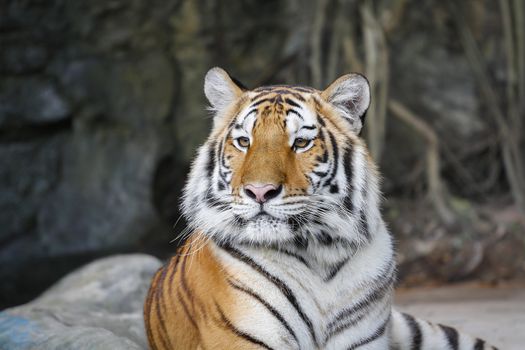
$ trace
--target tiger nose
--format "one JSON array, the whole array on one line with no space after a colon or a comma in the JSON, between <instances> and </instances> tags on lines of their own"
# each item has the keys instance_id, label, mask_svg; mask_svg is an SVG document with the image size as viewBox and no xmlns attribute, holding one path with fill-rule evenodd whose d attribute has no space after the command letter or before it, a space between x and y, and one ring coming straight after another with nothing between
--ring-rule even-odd
<instances>
[{"instance_id":1,"label":"tiger nose","mask_svg":"<svg viewBox=\"0 0 525 350\"><path fill-rule=\"evenodd\" d=\"M277 197L282 190L282 185L278 186L278 187L272 184L268 184L257 186L252 184L244 185L244 191L248 197L253 199L259 203L263 203L273 198Z\"/></svg>"}]
</instances>

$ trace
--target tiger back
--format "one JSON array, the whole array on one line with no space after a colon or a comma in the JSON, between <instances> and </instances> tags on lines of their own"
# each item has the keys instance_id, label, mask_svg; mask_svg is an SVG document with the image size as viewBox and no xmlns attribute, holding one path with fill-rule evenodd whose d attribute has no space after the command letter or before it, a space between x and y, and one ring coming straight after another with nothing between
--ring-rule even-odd
<instances>
[{"instance_id":1,"label":"tiger back","mask_svg":"<svg viewBox=\"0 0 525 350\"><path fill-rule=\"evenodd\" d=\"M368 81L358 73L342 76L323 91L297 86L272 86L246 90L235 83L222 69L214 68L205 77L205 92L214 114L213 130L194 161L184 193L183 212L190 226L188 239L173 258L154 276L144 307L144 315L149 344L156 349L491 349L484 341L459 333L453 328L432 324L392 310L393 284L396 276L392 239L380 214L379 176L365 145L359 136L370 101Z\"/></svg>"}]
</instances>

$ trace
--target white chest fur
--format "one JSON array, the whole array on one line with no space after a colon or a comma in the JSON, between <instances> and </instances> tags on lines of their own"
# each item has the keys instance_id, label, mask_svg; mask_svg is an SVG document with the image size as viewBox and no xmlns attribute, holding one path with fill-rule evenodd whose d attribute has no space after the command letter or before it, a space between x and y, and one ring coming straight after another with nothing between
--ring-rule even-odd
<instances>
[{"instance_id":1,"label":"white chest fur","mask_svg":"<svg viewBox=\"0 0 525 350\"><path fill-rule=\"evenodd\" d=\"M390 236L382 224L382 229L375 233L370 243L353 251L348 253L348 258L342 261L341 266L327 265L296 251L285 253L274 249L252 248L241 246L214 247L216 254L224 265L231 284L238 291L239 311L234 322L238 328L265 341L271 348L286 349L338 349L347 348L374 333L374 329L387 324L391 306L391 287L393 283L394 270L392 245ZM387 343L375 341L374 346L386 346Z\"/></svg>"}]
</instances>

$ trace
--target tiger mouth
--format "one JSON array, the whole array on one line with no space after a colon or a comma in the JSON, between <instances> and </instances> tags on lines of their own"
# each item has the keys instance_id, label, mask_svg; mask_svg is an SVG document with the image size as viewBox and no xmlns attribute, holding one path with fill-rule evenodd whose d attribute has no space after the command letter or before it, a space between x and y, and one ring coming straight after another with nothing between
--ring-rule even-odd
<instances>
[{"instance_id":1,"label":"tiger mouth","mask_svg":"<svg viewBox=\"0 0 525 350\"><path fill-rule=\"evenodd\" d=\"M256 214L256 215L252 217L252 219L256 219L260 217L275 218L275 217L263 210L262 210Z\"/></svg>"},{"instance_id":2,"label":"tiger mouth","mask_svg":"<svg viewBox=\"0 0 525 350\"><path fill-rule=\"evenodd\" d=\"M284 222L286 221L282 219L270 214L267 212L263 210L262 210L248 220L250 222Z\"/></svg>"}]
</instances>

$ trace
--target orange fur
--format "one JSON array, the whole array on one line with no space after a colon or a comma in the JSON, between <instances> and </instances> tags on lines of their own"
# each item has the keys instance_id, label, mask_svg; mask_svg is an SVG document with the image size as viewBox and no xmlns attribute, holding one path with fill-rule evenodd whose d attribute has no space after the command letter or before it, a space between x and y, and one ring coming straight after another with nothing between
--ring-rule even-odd
<instances>
[{"instance_id":1,"label":"orange fur","mask_svg":"<svg viewBox=\"0 0 525 350\"><path fill-rule=\"evenodd\" d=\"M202 246L202 242L190 239L166 265L155 274L147 298L144 310L144 315L149 343L152 349L259 349L257 345L249 342L235 333L232 323L238 313L242 311L243 306L227 282L228 271L217 260L207 245Z\"/></svg>"}]
</instances>

